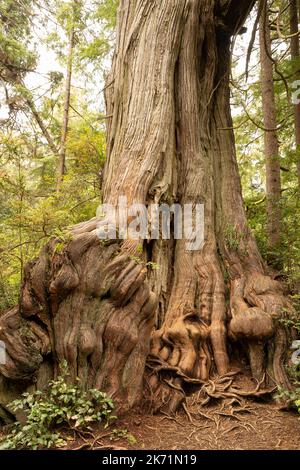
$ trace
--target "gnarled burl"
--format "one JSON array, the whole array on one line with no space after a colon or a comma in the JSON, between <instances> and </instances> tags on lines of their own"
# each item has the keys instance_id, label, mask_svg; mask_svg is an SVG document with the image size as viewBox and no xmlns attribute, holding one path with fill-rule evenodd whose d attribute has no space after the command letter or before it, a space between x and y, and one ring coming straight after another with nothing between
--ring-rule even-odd
<instances>
[{"instance_id":1,"label":"gnarled burl","mask_svg":"<svg viewBox=\"0 0 300 470\"><path fill-rule=\"evenodd\" d=\"M19 306L0 317L0 339L6 343L7 363L1 366L0 398L3 414L8 415L6 389L13 396L32 384L41 388L57 373L60 361L68 360L71 381L78 375L85 385L105 390L126 408L138 403L145 390L155 409L176 410L186 394L215 376L230 373L233 362L233 351L240 350L247 355L253 376L260 384L265 376L270 378L261 386L268 388L277 384L288 387L288 381L283 367L287 338L285 331L278 321L283 311L291 308L280 284L268 274L246 220L237 165L231 116L229 82L232 40L238 32L255 2L247 0L121 0L118 15L117 46L106 90L107 116L109 114L107 143L108 153L103 189L105 203L117 204L119 196L126 196L129 204L136 202L144 204L202 203L205 207L205 242L201 251L187 251L186 240L112 241L107 246L101 243L96 235L97 219L92 220L71 229L71 237L61 250L61 240L51 240L36 260L26 266ZM160 268L153 271L146 265L150 260Z\"/></svg>"}]
</instances>

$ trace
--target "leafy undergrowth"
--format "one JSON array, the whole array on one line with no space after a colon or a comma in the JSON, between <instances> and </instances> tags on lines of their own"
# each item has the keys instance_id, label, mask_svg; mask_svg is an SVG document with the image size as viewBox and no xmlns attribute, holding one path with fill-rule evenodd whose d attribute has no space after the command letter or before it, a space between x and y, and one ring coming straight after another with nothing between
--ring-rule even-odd
<instances>
[{"instance_id":1,"label":"leafy undergrowth","mask_svg":"<svg viewBox=\"0 0 300 470\"><path fill-rule=\"evenodd\" d=\"M293 390L286 390L282 388L278 388L277 398L285 400L288 406L291 408L297 409L300 415L300 364L291 364L287 369L290 378L293 385Z\"/></svg>"},{"instance_id":2,"label":"leafy undergrowth","mask_svg":"<svg viewBox=\"0 0 300 470\"><path fill-rule=\"evenodd\" d=\"M1 449L31 449L58 448L64 450L88 450L111 449L119 450L132 449L179 449L183 450L194 449L236 450L251 449L298 449L300 445L300 420L296 411L278 408L274 401L236 400L215 401L203 406L196 395L189 397L186 404L186 411L181 411L172 417L161 415L140 414L132 412L121 418L116 418L113 414L114 405L111 399L98 390L83 391L79 380L76 386L67 383L67 366L63 365L61 374L56 380L51 382L47 391L27 395L13 403L14 409L22 409L27 415L27 422L23 426L19 423L14 424L12 428L6 429L1 441ZM245 375L236 378L241 381L240 385L245 385ZM290 397L294 403L298 398Z\"/></svg>"},{"instance_id":3,"label":"leafy undergrowth","mask_svg":"<svg viewBox=\"0 0 300 470\"><path fill-rule=\"evenodd\" d=\"M117 416L112 415L114 407L113 401L104 393L95 389L85 390L81 387L79 378L76 386L67 382L68 375L67 364L63 362L60 374L56 380L50 382L48 391L36 391L31 394L27 393L23 394L21 399L13 401L10 406L11 411L22 410L26 415L26 424L16 422L8 434L3 436L0 442L0 449L30 449L35 450L40 448L63 447L67 445L69 439L73 440L75 436L83 437L92 431L92 424L101 425L104 431ZM129 440L134 438L127 434L127 430L113 429L105 433L111 436L111 439L116 439L126 436ZM73 437L69 435L73 432Z\"/></svg>"}]
</instances>

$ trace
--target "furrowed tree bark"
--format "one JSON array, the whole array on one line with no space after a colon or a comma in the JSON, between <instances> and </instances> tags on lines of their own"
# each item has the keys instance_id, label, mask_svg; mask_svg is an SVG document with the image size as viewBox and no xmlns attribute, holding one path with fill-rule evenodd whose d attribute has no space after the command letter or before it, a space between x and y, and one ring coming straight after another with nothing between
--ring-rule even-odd
<instances>
[{"instance_id":1,"label":"furrowed tree bark","mask_svg":"<svg viewBox=\"0 0 300 470\"><path fill-rule=\"evenodd\" d=\"M261 84L262 100L263 118L265 130L264 133L264 148L266 172L266 189L267 211L267 230L269 250L272 252L278 248L281 238L281 212L280 208L281 190L280 160L279 155L279 143L276 129L277 125L275 95L273 77L273 68L268 8L267 2L262 11L259 28L260 46L261 74ZM270 260L275 257L271 255Z\"/></svg>"},{"instance_id":2,"label":"furrowed tree bark","mask_svg":"<svg viewBox=\"0 0 300 470\"><path fill-rule=\"evenodd\" d=\"M106 91L107 114L112 116L108 124L108 155L104 178L104 202L117 205L119 196L126 196L129 204L133 202L145 204L202 203L205 209L205 238L203 249L188 252L185 240L112 240L104 244L97 239L97 218L76 226L65 240L54 239L45 247L40 256L26 267L19 306L0 317L0 337L7 345L7 364L1 366L3 387L23 381L43 387L52 376L57 374L60 362L67 359L72 381L78 375L84 385L103 389L113 397L120 407L127 408L137 404L145 393L154 410L175 411L187 395L216 376L231 377L235 362L234 350L242 351L248 359L252 376L267 390L276 383L288 388L284 365L287 334L278 321L283 311L291 308L280 283L269 276L247 224L243 203L235 152L234 136L231 128L229 79L231 38L239 31L254 1L168 0L122 0L119 7L117 47ZM218 398L249 392L223 387L223 392L215 390L209 394ZM149 268L149 262L160 267L156 270ZM271 384L264 380L267 369Z\"/></svg>"},{"instance_id":3,"label":"furrowed tree bark","mask_svg":"<svg viewBox=\"0 0 300 470\"><path fill-rule=\"evenodd\" d=\"M300 36L296 34L299 32L298 24L299 14L299 4L297 0L291 0L290 9L290 29L291 37L291 59L294 61L299 60L300 54L299 37ZM300 149L300 104L295 104L294 107L295 134L296 146L296 151L297 159L296 163L297 167L298 183L299 189L300 191L300 155L299 157ZM300 78L296 77L298 79Z\"/></svg>"}]
</instances>

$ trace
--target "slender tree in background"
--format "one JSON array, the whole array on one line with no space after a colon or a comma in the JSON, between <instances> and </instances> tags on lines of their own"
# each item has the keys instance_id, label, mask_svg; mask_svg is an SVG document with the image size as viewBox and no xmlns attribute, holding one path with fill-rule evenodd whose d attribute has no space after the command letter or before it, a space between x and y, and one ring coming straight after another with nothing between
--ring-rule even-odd
<instances>
[{"instance_id":1,"label":"slender tree in background","mask_svg":"<svg viewBox=\"0 0 300 470\"><path fill-rule=\"evenodd\" d=\"M291 46L291 59L294 61L299 60L300 55L299 38L299 29L298 25L299 15L299 5L298 0L291 0L290 7L290 28L291 40L290 38ZM300 149L300 104L294 104L295 128L296 150L297 160L296 165L297 163L298 184L300 189L300 155L299 157Z\"/></svg>"},{"instance_id":2,"label":"slender tree in background","mask_svg":"<svg viewBox=\"0 0 300 470\"><path fill-rule=\"evenodd\" d=\"M210 390L210 396L221 397L230 394L255 395L270 392L276 383L288 389L289 383L283 366L287 341L286 331L277 320L283 312L291 308L280 283L269 276L246 221L236 157L230 105L231 40L239 31L255 2L251 0L212 1L208 0L163 0L151 2L147 0L121 1L118 14L117 47L106 89L108 124L108 155L104 179L104 202L118 205L118 196L126 196L129 204L136 202L148 205L152 203L203 203L205 207L205 239L203 249L188 252L185 240L112 240L107 244L99 243L96 218L75 226L68 237L52 239L44 248L39 257L25 268L19 305L0 317L0 339L7 344L7 363L1 366L3 390L8 390L7 383L30 382L34 380L37 387L43 387L57 372L61 361L66 358L73 381L78 375L86 386L101 388L126 407L135 405L147 391L154 409L175 410L189 392L215 374L226 375L232 371L234 358L243 352L248 357L252 376L259 380L262 390L249 391L234 388L229 374L226 394L222 382ZM160 269L151 269L154 264Z\"/></svg>"},{"instance_id":3,"label":"slender tree in background","mask_svg":"<svg viewBox=\"0 0 300 470\"><path fill-rule=\"evenodd\" d=\"M72 75L75 38L76 18L77 20L79 14L80 4L78 0L73 0L71 17L68 26L68 42L67 61L66 76L64 94L64 101L63 116L61 134L61 138L59 154L58 173L57 186L57 190L59 190L65 174L66 170L66 143L68 130L70 105Z\"/></svg>"},{"instance_id":4,"label":"slender tree in background","mask_svg":"<svg viewBox=\"0 0 300 470\"><path fill-rule=\"evenodd\" d=\"M54 138L48 128L35 104L34 99L24 80L27 74L35 69L37 60L36 53L29 48L31 36L30 26L34 13L34 5L31 0L27 0L21 5L17 5L14 1L2 2L0 14L0 76L1 82L5 85L7 105L9 105L17 99L21 102L21 106L25 102L46 141L54 155L57 156L59 151Z\"/></svg>"},{"instance_id":5,"label":"slender tree in background","mask_svg":"<svg viewBox=\"0 0 300 470\"><path fill-rule=\"evenodd\" d=\"M263 119L265 129L264 134L264 150L266 166L266 189L267 211L267 229L269 248L271 252L279 246L281 238L281 211L280 207L281 191L280 159L279 154L279 145L277 133L277 122L275 96L273 77L273 64L272 57L271 38L269 21L268 6L266 2L261 15L259 27L260 47L261 73L261 89L262 97Z\"/></svg>"},{"instance_id":6,"label":"slender tree in background","mask_svg":"<svg viewBox=\"0 0 300 470\"><path fill-rule=\"evenodd\" d=\"M59 154L59 150L54 140L54 138L50 133L45 122L43 120L40 113L39 112L36 107L34 101L30 95L30 93L26 88L24 82L20 83L20 84L25 92L25 99L26 103L31 111L32 115L36 121L37 123L53 154L53 155L57 156Z\"/></svg>"}]
</instances>

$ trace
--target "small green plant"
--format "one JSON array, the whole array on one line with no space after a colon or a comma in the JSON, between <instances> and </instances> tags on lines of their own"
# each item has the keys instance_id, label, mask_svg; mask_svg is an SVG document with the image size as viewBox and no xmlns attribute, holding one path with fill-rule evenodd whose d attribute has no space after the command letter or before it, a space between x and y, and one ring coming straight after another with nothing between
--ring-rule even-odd
<instances>
[{"instance_id":1,"label":"small green plant","mask_svg":"<svg viewBox=\"0 0 300 470\"><path fill-rule=\"evenodd\" d=\"M229 249L235 251L237 251L239 247L240 239L240 238L234 226L227 224L224 232L225 242Z\"/></svg>"},{"instance_id":2,"label":"small green plant","mask_svg":"<svg viewBox=\"0 0 300 470\"><path fill-rule=\"evenodd\" d=\"M130 433L129 433L127 429L113 429L112 434L111 432L110 440L116 441L126 438L129 443L131 444L135 444L137 441L135 437Z\"/></svg>"},{"instance_id":3,"label":"small green plant","mask_svg":"<svg viewBox=\"0 0 300 470\"><path fill-rule=\"evenodd\" d=\"M111 242L111 240L107 239L102 239L104 240L99 240L99 243L104 247L109 246Z\"/></svg>"},{"instance_id":4,"label":"small green plant","mask_svg":"<svg viewBox=\"0 0 300 470\"><path fill-rule=\"evenodd\" d=\"M140 265L143 264L143 260L137 256L135 256L131 255L130 258L131 260L135 262L135 263Z\"/></svg>"},{"instance_id":5,"label":"small green plant","mask_svg":"<svg viewBox=\"0 0 300 470\"><path fill-rule=\"evenodd\" d=\"M293 385L293 390L288 390L278 387L278 392L276 396L277 399L281 399L285 401L290 408L296 408L300 415L300 364L293 364L292 361L286 365L286 370L291 381Z\"/></svg>"},{"instance_id":6,"label":"small green plant","mask_svg":"<svg viewBox=\"0 0 300 470\"><path fill-rule=\"evenodd\" d=\"M52 234L50 238L54 237L53 236L53 235L60 240L60 243L66 244L72 241L72 237L71 233L67 232L66 230L56 229L55 229L53 234Z\"/></svg>"},{"instance_id":7,"label":"small green plant","mask_svg":"<svg viewBox=\"0 0 300 470\"><path fill-rule=\"evenodd\" d=\"M224 234L225 242L228 248L229 249L233 251L240 251L240 254L245 257L248 255L247 249L246 248L242 248L242 242L244 238L244 234L237 231L237 230L233 225L229 224L227 224L225 228Z\"/></svg>"},{"instance_id":8,"label":"small green plant","mask_svg":"<svg viewBox=\"0 0 300 470\"><path fill-rule=\"evenodd\" d=\"M153 270L157 270L160 269L160 265L154 262L148 261L150 262L145 263L145 266L148 267ZM136 264L140 265L144 264L144 262L140 257L134 256L130 256L130 259L136 263Z\"/></svg>"},{"instance_id":9,"label":"small green plant","mask_svg":"<svg viewBox=\"0 0 300 470\"><path fill-rule=\"evenodd\" d=\"M295 408L296 408L299 414L300 414L300 382L297 382L297 383L296 387L292 391L279 388L276 397L277 399L281 399L285 400L290 407Z\"/></svg>"},{"instance_id":10,"label":"small green plant","mask_svg":"<svg viewBox=\"0 0 300 470\"><path fill-rule=\"evenodd\" d=\"M66 245L62 242L60 242L56 244L55 249L55 253L58 254L62 252L65 246Z\"/></svg>"},{"instance_id":11,"label":"small green plant","mask_svg":"<svg viewBox=\"0 0 300 470\"><path fill-rule=\"evenodd\" d=\"M144 253L143 252L143 245L141 244L140 243L137 249L137 252L140 254Z\"/></svg>"},{"instance_id":12,"label":"small green plant","mask_svg":"<svg viewBox=\"0 0 300 470\"><path fill-rule=\"evenodd\" d=\"M289 310L283 309L282 313L282 317L278 320L282 325L288 329L290 329L294 328L297 332L298 333L300 333L300 321L299 312L295 311L296 312L290 312ZM298 295L296 296L292 296L292 300L294 301L295 307L296 307L295 297L298 297Z\"/></svg>"},{"instance_id":13,"label":"small green plant","mask_svg":"<svg viewBox=\"0 0 300 470\"><path fill-rule=\"evenodd\" d=\"M77 384L70 384L66 381L68 374L66 361L61 366L61 372L57 379L50 382L49 387L47 391L37 391L31 394L27 393L23 394L21 399L13 401L10 406L12 411L23 410L27 416L27 420L25 426L18 422L14 424L12 431L1 439L0 444L0 450L11 449L22 449L26 448L35 450L41 447L60 447L66 444L65 440L57 427L64 426L77 432L81 432L90 429L91 423L104 423L105 428L114 417L111 413L114 407L113 402L105 393L95 389L91 389L86 391L81 387L79 379Z\"/></svg>"},{"instance_id":14,"label":"small green plant","mask_svg":"<svg viewBox=\"0 0 300 470\"><path fill-rule=\"evenodd\" d=\"M153 270L157 270L160 269L160 265L154 262L148 262L147 261L146 266Z\"/></svg>"}]
</instances>

